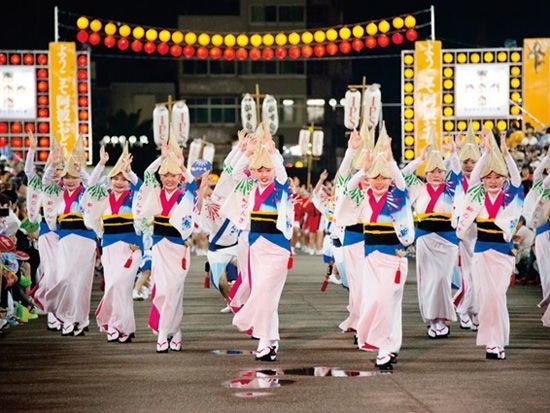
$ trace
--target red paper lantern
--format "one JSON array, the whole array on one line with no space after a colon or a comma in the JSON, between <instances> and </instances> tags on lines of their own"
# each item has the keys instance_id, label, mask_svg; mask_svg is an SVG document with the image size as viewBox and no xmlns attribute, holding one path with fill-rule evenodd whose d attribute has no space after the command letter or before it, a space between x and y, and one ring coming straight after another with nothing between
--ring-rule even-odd
<instances>
[{"instance_id":1,"label":"red paper lantern","mask_svg":"<svg viewBox=\"0 0 550 413\"><path fill-rule=\"evenodd\" d=\"M388 46L390 42L390 41L389 37L385 34L382 34L378 36L377 41L379 46L384 48Z\"/></svg>"},{"instance_id":2,"label":"red paper lantern","mask_svg":"<svg viewBox=\"0 0 550 413\"><path fill-rule=\"evenodd\" d=\"M77 71L77 78L80 80L86 80L88 76L87 70L86 70L81 69Z\"/></svg>"},{"instance_id":3,"label":"red paper lantern","mask_svg":"<svg viewBox=\"0 0 550 413\"><path fill-rule=\"evenodd\" d=\"M44 134L49 132L49 123L47 122L40 122L38 125L38 130L39 132Z\"/></svg>"},{"instance_id":4,"label":"red paper lantern","mask_svg":"<svg viewBox=\"0 0 550 413\"><path fill-rule=\"evenodd\" d=\"M204 60L205 59L208 57L209 53L208 49L204 46L200 46L197 50L196 53L197 57Z\"/></svg>"},{"instance_id":5,"label":"red paper lantern","mask_svg":"<svg viewBox=\"0 0 550 413\"><path fill-rule=\"evenodd\" d=\"M404 39L403 35L399 32L396 32L392 34L391 39L394 44L398 45L402 44Z\"/></svg>"},{"instance_id":6,"label":"red paper lantern","mask_svg":"<svg viewBox=\"0 0 550 413\"><path fill-rule=\"evenodd\" d=\"M241 61L246 59L248 55L248 53L246 49L242 47L236 51L236 55L237 59Z\"/></svg>"},{"instance_id":7,"label":"red paper lantern","mask_svg":"<svg viewBox=\"0 0 550 413\"><path fill-rule=\"evenodd\" d=\"M79 119L80 120L85 121L83 120L88 120L88 111L86 110L80 110L78 115Z\"/></svg>"},{"instance_id":8,"label":"red paper lantern","mask_svg":"<svg viewBox=\"0 0 550 413\"><path fill-rule=\"evenodd\" d=\"M13 122L11 125L11 133L21 133L22 131L22 126L20 122Z\"/></svg>"},{"instance_id":9,"label":"red paper lantern","mask_svg":"<svg viewBox=\"0 0 550 413\"><path fill-rule=\"evenodd\" d=\"M34 58L32 54L25 54L23 58L23 63L26 65L32 65L34 62Z\"/></svg>"},{"instance_id":10,"label":"red paper lantern","mask_svg":"<svg viewBox=\"0 0 550 413\"><path fill-rule=\"evenodd\" d=\"M412 29L408 29L405 33L405 37L410 41L414 41L417 39L418 35L416 31L417 30Z\"/></svg>"},{"instance_id":11,"label":"red paper lantern","mask_svg":"<svg viewBox=\"0 0 550 413\"><path fill-rule=\"evenodd\" d=\"M50 142L49 138L45 137L41 137L38 141L38 146L41 147L48 147L50 143Z\"/></svg>"},{"instance_id":12,"label":"red paper lantern","mask_svg":"<svg viewBox=\"0 0 550 413\"><path fill-rule=\"evenodd\" d=\"M84 43L88 41L89 37L88 33L84 30L80 30L77 34L76 38L80 43Z\"/></svg>"},{"instance_id":13,"label":"red paper lantern","mask_svg":"<svg viewBox=\"0 0 550 413\"><path fill-rule=\"evenodd\" d=\"M43 162L47 161L47 160L49 156L49 151L38 151L38 159Z\"/></svg>"},{"instance_id":14,"label":"red paper lantern","mask_svg":"<svg viewBox=\"0 0 550 413\"><path fill-rule=\"evenodd\" d=\"M131 42L131 50L137 53L141 51L143 49L143 45L141 41L136 39Z\"/></svg>"},{"instance_id":15,"label":"red paper lantern","mask_svg":"<svg viewBox=\"0 0 550 413\"><path fill-rule=\"evenodd\" d=\"M180 45L176 44L170 47L170 53L173 57L177 57L181 56L182 52L182 48Z\"/></svg>"},{"instance_id":16,"label":"red paper lantern","mask_svg":"<svg viewBox=\"0 0 550 413\"><path fill-rule=\"evenodd\" d=\"M48 62L48 58L46 54L41 54L37 56L37 61L39 65L46 65Z\"/></svg>"},{"instance_id":17,"label":"red paper lantern","mask_svg":"<svg viewBox=\"0 0 550 413\"><path fill-rule=\"evenodd\" d=\"M156 50L156 46L154 42L150 41L146 41L148 42L145 42L143 49L146 53L151 54Z\"/></svg>"},{"instance_id":18,"label":"red paper lantern","mask_svg":"<svg viewBox=\"0 0 550 413\"><path fill-rule=\"evenodd\" d=\"M363 49L364 45L363 41L360 39L358 38L356 38L352 40L351 45L353 49L357 52L361 51Z\"/></svg>"},{"instance_id":19,"label":"red paper lantern","mask_svg":"<svg viewBox=\"0 0 550 413\"><path fill-rule=\"evenodd\" d=\"M326 52L330 55L332 56L338 53L338 46L333 42L328 42L326 46Z\"/></svg>"},{"instance_id":20,"label":"red paper lantern","mask_svg":"<svg viewBox=\"0 0 550 413\"><path fill-rule=\"evenodd\" d=\"M301 50L301 55L306 58L310 58L313 54L313 48L309 45L304 45Z\"/></svg>"},{"instance_id":21,"label":"red paper lantern","mask_svg":"<svg viewBox=\"0 0 550 413\"><path fill-rule=\"evenodd\" d=\"M10 63L13 65L19 65L21 62L21 56L18 54L12 54L10 57Z\"/></svg>"},{"instance_id":22,"label":"red paper lantern","mask_svg":"<svg viewBox=\"0 0 550 413\"><path fill-rule=\"evenodd\" d=\"M78 98L78 105L82 107L84 107L88 106L88 98L86 96L82 96Z\"/></svg>"},{"instance_id":23,"label":"red paper lantern","mask_svg":"<svg viewBox=\"0 0 550 413\"><path fill-rule=\"evenodd\" d=\"M49 99L48 101L48 96L44 95L40 95L38 98L38 104L42 106L48 105Z\"/></svg>"},{"instance_id":24,"label":"red paper lantern","mask_svg":"<svg viewBox=\"0 0 550 413\"><path fill-rule=\"evenodd\" d=\"M0 133L7 133L8 129L8 124L5 122L0 122Z\"/></svg>"},{"instance_id":25,"label":"red paper lantern","mask_svg":"<svg viewBox=\"0 0 550 413\"><path fill-rule=\"evenodd\" d=\"M79 132L82 134L87 134L88 132L88 125L85 123L83 123L79 125Z\"/></svg>"},{"instance_id":26,"label":"red paper lantern","mask_svg":"<svg viewBox=\"0 0 550 413\"><path fill-rule=\"evenodd\" d=\"M0 53L0 64L4 65L4 63L5 65L7 61L7 57L6 54L2 53Z\"/></svg>"},{"instance_id":27,"label":"red paper lantern","mask_svg":"<svg viewBox=\"0 0 550 413\"><path fill-rule=\"evenodd\" d=\"M86 82L79 82L78 85L78 92L83 94L88 92L88 86Z\"/></svg>"},{"instance_id":28,"label":"red paper lantern","mask_svg":"<svg viewBox=\"0 0 550 413\"><path fill-rule=\"evenodd\" d=\"M183 49L183 55L187 58L194 56L195 52L195 48L191 45L186 45Z\"/></svg>"},{"instance_id":29,"label":"red paper lantern","mask_svg":"<svg viewBox=\"0 0 550 413\"><path fill-rule=\"evenodd\" d=\"M37 88L39 92L46 92L48 89L48 82L44 81L39 81L37 85Z\"/></svg>"},{"instance_id":30,"label":"red paper lantern","mask_svg":"<svg viewBox=\"0 0 550 413\"><path fill-rule=\"evenodd\" d=\"M288 51L288 54L291 58L296 59L300 56L301 52L299 47L295 45L294 45L290 47Z\"/></svg>"},{"instance_id":31,"label":"red paper lantern","mask_svg":"<svg viewBox=\"0 0 550 413\"><path fill-rule=\"evenodd\" d=\"M266 60L271 60L274 56L274 52L272 48L268 47L267 47L262 50L262 57Z\"/></svg>"},{"instance_id":32,"label":"red paper lantern","mask_svg":"<svg viewBox=\"0 0 550 413\"><path fill-rule=\"evenodd\" d=\"M128 39L124 37L122 38L120 38L117 42L117 46L119 50L123 51L127 49L130 45L130 43Z\"/></svg>"},{"instance_id":33,"label":"red paper lantern","mask_svg":"<svg viewBox=\"0 0 550 413\"><path fill-rule=\"evenodd\" d=\"M255 61L259 59L261 56L261 51L256 47L252 47L254 48L250 49L249 54L250 59Z\"/></svg>"},{"instance_id":34,"label":"red paper lantern","mask_svg":"<svg viewBox=\"0 0 550 413\"><path fill-rule=\"evenodd\" d=\"M222 51L219 47L215 46L211 48L209 53L211 58L213 59L217 59L221 57L222 55Z\"/></svg>"},{"instance_id":35,"label":"red paper lantern","mask_svg":"<svg viewBox=\"0 0 550 413\"><path fill-rule=\"evenodd\" d=\"M235 56L235 51L232 47L228 47L224 50L223 54L225 59L229 61L234 60Z\"/></svg>"},{"instance_id":36,"label":"red paper lantern","mask_svg":"<svg viewBox=\"0 0 550 413\"><path fill-rule=\"evenodd\" d=\"M314 46L313 50L316 57L322 57L324 56L326 51L325 46L321 44L318 44Z\"/></svg>"},{"instance_id":37,"label":"red paper lantern","mask_svg":"<svg viewBox=\"0 0 550 413\"><path fill-rule=\"evenodd\" d=\"M99 44L101 40L101 37L99 33L98 32L94 32L92 33L91 33L88 40L90 44L94 45L94 46Z\"/></svg>"},{"instance_id":38,"label":"red paper lantern","mask_svg":"<svg viewBox=\"0 0 550 413\"><path fill-rule=\"evenodd\" d=\"M77 61L77 62L79 66L83 66L87 65L88 60L86 55L82 54L78 56Z\"/></svg>"},{"instance_id":39,"label":"red paper lantern","mask_svg":"<svg viewBox=\"0 0 550 413\"><path fill-rule=\"evenodd\" d=\"M4 147L7 145L7 141L8 142L6 137L0 137L0 147Z\"/></svg>"},{"instance_id":40,"label":"red paper lantern","mask_svg":"<svg viewBox=\"0 0 550 413\"><path fill-rule=\"evenodd\" d=\"M287 55L287 51L285 47L283 46L278 46L275 51L275 54L278 59L282 59L286 57Z\"/></svg>"},{"instance_id":41,"label":"red paper lantern","mask_svg":"<svg viewBox=\"0 0 550 413\"><path fill-rule=\"evenodd\" d=\"M168 43L162 42L158 44L157 48L157 52L162 55L166 55L168 53L169 49Z\"/></svg>"},{"instance_id":42,"label":"red paper lantern","mask_svg":"<svg viewBox=\"0 0 550 413\"><path fill-rule=\"evenodd\" d=\"M46 108L39 108L37 114L38 114L38 118L47 118L49 114L49 110Z\"/></svg>"},{"instance_id":43,"label":"red paper lantern","mask_svg":"<svg viewBox=\"0 0 550 413\"><path fill-rule=\"evenodd\" d=\"M24 129L27 133L29 132L33 132L34 134L35 128L35 124L30 122L27 122L25 125Z\"/></svg>"},{"instance_id":44,"label":"red paper lantern","mask_svg":"<svg viewBox=\"0 0 550 413\"><path fill-rule=\"evenodd\" d=\"M347 54L351 51L351 45L349 41L345 40L344 40L340 43L339 48L340 52Z\"/></svg>"},{"instance_id":45,"label":"red paper lantern","mask_svg":"<svg viewBox=\"0 0 550 413\"><path fill-rule=\"evenodd\" d=\"M14 147L18 148L22 147L23 143L23 139L20 137L12 137L11 142L11 146Z\"/></svg>"},{"instance_id":46,"label":"red paper lantern","mask_svg":"<svg viewBox=\"0 0 550 413\"><path fill-rule=\"evenodd\" d=\"M37 78L42 79L47 79L48 77L48 73L47 69L42 68L37 70Z\"/></svg>"},{"instance_id":47,"label":"red paper lantern","mask_svg":"<svg viewBox=\"0 0 550 413\"><path fill-rule=\"evenodd\" d=\"M369 36L365 38L365 46L370 49L372 49L376 47L377 46L377 42L376 38L372 36Z\"/></svg>"}]
</instances>

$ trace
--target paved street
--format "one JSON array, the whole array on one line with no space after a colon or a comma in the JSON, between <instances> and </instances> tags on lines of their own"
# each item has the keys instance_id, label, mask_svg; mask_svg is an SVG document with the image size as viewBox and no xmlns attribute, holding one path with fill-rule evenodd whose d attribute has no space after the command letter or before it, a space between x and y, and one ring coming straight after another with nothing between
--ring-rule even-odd
<instances>
[{"instance_id":1,"label":"paved street","mask_svg":"<svg viewBox=\"0 0 550 413\"><path fill-rule=\"evenodd\" d=\"M90 330L85 337L66 337L47 331L45 315L22 326L11 328L0 335L0 412L214 412L218 413L383 412L535 412L550 411L550 329L541 327L539 308L535 307L541 296L540 287L516 285L508 292L511 326L510 346L506 350L508 359L503 361L485 360L485 348L475 346L475 332L461 330L454 322L449 339L429 340L418 310L413 260L405 291L403 345L398 363L391 374L381 374L373 366L375 354L356 350L351 335L340 332L337 326L346 316L347 292L339 286L330 284L325 292L319 291L326 269L319 256L297 255L282 296L280 311L281 338L278 362L255 362L252 354L257 342L239 333L231 324L231 315L218 312L225 306L217 290L203 288L204 257L192 257L193 263L187 280L184 301L183 352L155 353L155 338L146 325L148 301L135 302L138 329L133 344L110 344L96 328L93 313L100 297L97 280L94 287Z\"/></svg>"}]
</instances>

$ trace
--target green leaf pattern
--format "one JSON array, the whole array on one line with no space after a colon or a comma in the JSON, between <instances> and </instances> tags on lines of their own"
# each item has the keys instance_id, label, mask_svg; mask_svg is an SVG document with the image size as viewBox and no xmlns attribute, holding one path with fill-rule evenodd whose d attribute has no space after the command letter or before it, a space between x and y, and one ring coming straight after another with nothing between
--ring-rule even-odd
<instances>
[{"instance_id":1,"label":"green leaf pattern","mask_svg":"<svg viewBox=\"0 0 550 413\"><path fill-rule=\"evenodd\" d=\"M252 178L249 178L239 181L235 187L235 192L240 192L244 195L248 195L251 191L252 188L254 184L254 180Z\"/></svg>"}]
</instances>

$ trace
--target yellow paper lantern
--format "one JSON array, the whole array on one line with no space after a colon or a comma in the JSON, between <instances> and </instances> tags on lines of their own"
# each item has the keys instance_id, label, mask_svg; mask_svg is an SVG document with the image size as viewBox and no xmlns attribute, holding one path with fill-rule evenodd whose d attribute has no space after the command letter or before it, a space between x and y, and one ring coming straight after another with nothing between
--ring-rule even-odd
<instances>
[{"instance_id":1,"label":"yellow paper lantern","mask_svg":"<svg viewBox=\"0 0 550 413\"><path fill-rule=\"evenodd\" d=\"M320 43L324 42L326 38L325 32L321 30L317 30L314 34L314 38L315 42Z\"/></svg>"},{"instance_id":2,"label":"yellow paper lantern","mask_svg":"<svg viewBox=\"0 0 550 413\"><path fill-rule=\"evenodd\" d=\"M463 131L466 130L467 126L467 123L464 121L459 121L457 125L457 127L459 131Z\"/></svg>"},{"instance_id":3,"label":"yellow paper lantern","mask_svg":"<svg viewBox=\"0 0 550 413\"><path fill-rule=\"evenodd\" d=\"M249 41L249 39L247 35L243 34L239 34L237 37L237 45L240 47L244 47L248 45Z\"/></svg>"},{"instance_id":4,"label":"yellow paper lantern","mask_svg":"<svg viewBox=\"0 0 550 413\"><path fill-rule=\"evenodd\" d=\"M111 22L110 22L105 25L104 30L107 35L113 35L117 32L117 28L115 24Z\"/></svg>"},{"instance_id":5,"label":"yellow paper lantern","mask_svg":"<svg viewBox=\"0 0 550 413\"><path fill-rule=\"evenodd\" d=\"M446 121L444 124L444 129L447 131L452 131L454 128L454 122L450 121Z\"/></svg>"},{"instance_id":6,"label":"yellow paper lantern","mask_svg":"<svg viewBox=\"0 0 550 413\"><path fill-rule=\"evenodd\" d=\"M507 59L507 53L505 52L499 52L497 55L497 60L500 62L505 62Z\"/></svg>"},{"instance_id":7,"label":"yellow paper lantern","mask_svg":"<svg viewBox=\"0 0 550 413\"><path fill-rule=\"evenodd\" d=\"M223 43L223 36L219 34L214 34L212 37L211 41L214 46L218 47L222 45Z\"/></svg>"},{"instance_id":8,"label":"yellow paper lantern","mask_svg":"<svg viewBox=\"0 0 550 413\"><path fill-rule=\"evenodd\" d=\"M448 78L452 77L454 72L452 68L448 67L446 67L443 71L443 75Z\"/></svg>"},{"instance_id":9,"label":"yellow paper lantern","mask_svg":"<svg viewBox=\"0 0 550 413\"><path fill-rule=\"evenodd\" d=\"M472 53L470 56L470 61L473 63L479 63L480 61L480 55L477 53Z\"/></svg>"},{"instance_id":10,"label":"yellow paper lantern","mask_svg":"<svg viewBox=\"0 0 550 413\"><path fill-rule=\"evenodd\" d=\"M151 28L146 31L145 36L147 40L152 42L156 40L158 36L158 33L156 29Z\"/></svg>"},{"instance_id":11,"label":"yellow paper lantern","mask_svg":"<svg viewBox=\"0 0 550 413\"><path fill-rule=\"evenodd\" d=\"M443 61L446 63L452 63L453 59L453 57L452 53L444 53L443 57Z\"/></svg>"},{"instance_id":12,"label":"yellow paper lantern","mask_svg":"<svg viewBox=\"0 0 550 413\"><path fill-rule=\"evenodd\" d=\"M414 123L409 121L408 121L404 123L404 130L407 132L412 132L414 129Z\"/></svg>"},{"instance_id":13,"label":"yellow paper lantern","mask_svg":"<svg viewBox=\"0 0 550 413\"><path fill-rule=\"evenodd\" d=\"M408 79L410 79L414 77L414 73L413 69L408 68L404 70L404 77Z\"/></svg>"},{"instance_id":14,"label":"yellow paper lantern","mask_svg":"<svg viewBox=\"0 0 550 413\"><path fill-rule=\"evenodd\" d=\"M338 37L338 32L333 28L331 28L326 31L326 39L329 41L335 41Z\"/></svg>"},{"instance_id":15,"label":"yellow paper lantern","mask_svg":"<svg viewBox=\"0 0 550 413\"><path fill-rule=\"evenodd\" d=\"M404 26L404 22L403 18L399 17L394 17L393 21L392 19L392 24L394 28L398 30L402 28Z\"/></svg>"},{"instance_id":16,"label":"yellow paper lantern","mask_svg":"<svg viewBox=\"0 0 550 413\"><path fill-rule=\"evenodd\" d=\"M519 92L513 92L511 95L511 100L515 102L519 102L521 98L521 96Z\"/></svg>"},{"instance_id":17,"label":"yellow paper lantern","mask_svg":"<svg viewBox=\"0 0 550 413\"><path fill-rule=\"evenodd\" d=\"M412 65L414 62L414 58L412 54L406 54L404 58L404 63L407 65Z\"/></svg>"},{"instance_id":18,"label":"yellow paper lantern","mask_svg":"<svg viewBox=\"0 0 550 413\"><path fill-rule=\"evenodd\" d=\"M453 101L453 95L448 93L443 96L443 100L445 104L451 104Z\"/></svg>"},{"instance_id":19,"label":"yellow paper lantern","mask_svg":"<svg viewBox=\"0 0 550 413\"><path fill-rule=\"evenodd\" d=\"M514 105L515 106L511 106L510 111L511 114L514 115L519 115L520 111L519 107L518 107Z\"/></svg>"},{"instance_id":20,"label":"yellow paper lantern","mask_svg":"<svg viewBox=\"0 0 550 413\"><path fill-rule=\"evenodd\" d=\"M507 125L506 121L502 120L501 120L497 122L497 127L499 131L503 131L507 129Z\"/></svg>"},{"instance_id":21,"label":"yellow paper lantern","mask_svg":"<svg viewBox=\"0 0 550 413\"><path fill-rule=\"evenodd\" d=\"M414 101L414 100L413 96L409 95L408 95L404 97L404 104L408 106L409 106L413 105Z\"/></svg>"},{"instance_id":22,"label":"yellow paper lantern","mask_svg":"<svg viewBox=\"0 0 550 413\"><path fill-rule=\"evenodd\" d=\"M521 74L521 70L519 66L513 66L510 71L512 76L519 76Z\"/></svg>"},{"instance_id":23,"label":"yellow paper lantern","mask_svg":"<svg viewBox=\"0 0 550 413\"><path fill-rule=\"evenodd\" d=\"M165 29L164 29L160 31L159 36L160 41L166 43L170 41L171 37L171 35L169 31Z\"/></svg>"},{"instance_id":24,"label":"yellow paper lantern","mask_svg":"<svg viewBox=\"0 0 550 413\"><path fill-rule=\"evenodd\" d=\"M493 121L489 120L486 120L484 123L484 128L487 129L492 130L494 128L494 124Z\"/></svg>"},{"instance_id":25,"label":"yellow paper lantern","mask_svg":"<svg viewBox=\"0 0 550 413\"><path fill-rule=\"evenodd\" d=\"M259 47L261 45L262 41L262 36L256 33L250 36L250 44L255 47Z\"/></svg>"},{"instance_id":26,"label":"yellow paper lantern","mask_svg":"<svg viewBox=\"0 0 550 413\"><path fill-rule=\"evenodd\" d=\"M287 41L287 37L285 33L278 33L275 37L275 41L278 46L282 46L286 45Z\"/></svg>"},{"instance_id":27,"label":"yellow paper lantern","mask_svg":"<svg viewBox=\"0 0 550 413\"><path fill-rule=\"evenodd\" d=\"M131 33L131 29L129 25L125 24L124 24L120 26L118 31L119 31L120 36L124 37L128 37Z\"/></svg>"},{"instance_id":28,"label":"yellow paper lantern","mask_svg":"<svg viewBox=\"0 0 550 413\"><path fill-rule=\"evenodd\" d=\"M448 117L453 116L454 110L453 112L453 108L448 106L449 107L445 107L443 111L444 115L444 116Z\"/></svg>"},{"instance_id":29,"label":"yellow paper lantern","mask_svg":"<svg viewBox=\"0 0 550 413\"><path fill-rule=\"evenodd\" d=\"M303 162L301 160L297 160L294 165L294 167L299 168L303 168L304 166Z\"/></svg>"},{"instance_id":30,"label":"yellow paper lantern","mask_svg":"<svg viewBox=\"0 0 550 413\"><path fill-rule=\"evenodd\" d=\"M367 24L366 29L367 34L371 36L373 36L377 34L378 30L378 26L374 22L370 22L372 23Z\"/></svg>"},{"instance_id":31,"label":"yellow paper lantern","mask_svg":"<svg viewBox=\"0 0 550 413\"><path fill-rule=\"evenodd\" d=\"M210 35L206 33L200 33L198 37L198 41L199 45L203 46L207 46L210 42Z\"/></svg>"},{"instance_id":32,"label":"yellow paper lantern","mask_svg":"<svg viewBox=\"0 0 550 413\"><path fill-rule=\"evenodd\" d=\"M189 45L194 45L197 40L197 35L193 32L189 32L185 34L185 43Z\"/></svg>"},{"instance_id":33,"label":"yellow paper lantern","mask_svg":"<svg viewBox=\"0 0 550 413\"><path fill-rule=\"evenodd\" d=\"M412 83L410 82L408 82L404 84L404 91L407 93L412 93L412 92L414 89L414 87Z\"/></svg>"},{"instance_id":34,"label":"yellow paper lantern","mask_svg":"<svg viewBox=\"0 0 550 413\"><path fill-rule=\"evenodd\" d=\"M301 39L304 44L310 44L313 40L313 35L311 32L307 31L302 33Z\"/></svg>"},{"instance_id":35,"label":"yellow paper lantern","mask_svg":"<svg viewBox=\"0 0 550 413\"><path fill-rule=\"evenodd\" d=\"M412 109L408 108L404 110L404 115L405 119L412 119L414 116L414 111Z\"/></svg>"},{"instance_id":36,"label":"yellow paper lantern","mask_svg":"<svg viewBox=\"0 0 550 413\"><path fill-rule=\"evenodd\" d=\"M82 16L77 19L77 27L82 30L87 28L89 24L89 19L83 16Z\"/></svg>"},{"instance_id":37,"label":"yellow paper lantern","mask_svg":"<svg viewBox=\"0 0 550 413\"><path fill-rule=\"evenodd\" d=\"M268 33L266 34L264 34L262 38L262 42L265 46L270 47L274 44L274 37L272 34Z\"/></svg>"},{"instance_id":38,"label":"yellow paper lantern","mask_svg":"<svg viewBox=\"0 0 550 413\"><path fill-rule=\"evenodd\" d=\"M405 19L405 27L410 28L414 28L416 24L416 20L414 16L410 15L407 15Z\"/></svg>"},{"instance_id":39,"label":"yellow paper lantern","mask_svg":"<svg viewBox=\"0 0 550 413\"><path fill-rule=\"evenodd\" d=\"M348 40L351 35L351 30L347 27L342 27L339 31L339 35L341 39L346 40Z\"/></svg>"},{"instance_id":40,"label":"yellow paper lantern","mask_svg":"<svg viewBox=\"0 0 550 413\"><path fill-rule=\"evenodd\" d=\"M511 79L510 84L512 88L516 89L520 87L520 80L517 78L513 78L515 79Z\"/></svg>"},{"instance_id":41,"label":"yellow paper lantern","mask_svg":"<svg viewBox=\"0 0 550 413\"><path fill-rule=\"evenodd\" d=\"M512 62L516 62L520 61L521 57L521 54L517 52L513 52L510 57L510 58Z\"/></svg>"},{"instance_id":42,"label":"yellow paper lantern","mask_svg":"<svg viewBox=\"0 0 550 413\"><path fill-rule=\"evenodd\" d=\"M406 146L412 146L414 143L414 137L410 135L406 135L408 136L405 136L404 142Z\"/></svg>"},{"instance_id":43,"label":"yellow paper lantern","mask_svg":"<svg viewBox=\"0 0 550 413\"><path fill-rule=\"evenodd\" d=\"M145 33L144 28L140 26L136 26L133 30L132 33L134 38L139 40L139 39L143 38L143 37Z\"/></svg>"},{"instance_id":44,"label":"yellow paper lantern","mask_svg":"<svg viewBox=\"0 0 550 413\"><path fill-rule=\"evenodd\" d=\"M359 38L363 37L365 29L360 25L355 25L352 30L352 33L355 38Z\"/></svg>"},{"instance_id":45,"label":"yellow paper lantern","mask_svg":"<svg viewBox=\"0 0 550 413\"><path fill-rule=\"evenodd\" d=\"M450 79L446 79L445 81L444 79L443 85L444 89L452 89L453 85L453 81Z\"/></svg>"},{"instance_id":46,"label":"yellow paper lantern","mask_svg":"<svg viewBox=\"0 0 550 413\"><path fill-rule=\"evenodd\" d=\"M300 41L300 36L298 33L294 32L293 32L288 36L288 40L290 44L295 45L299 43Z\"/></svg>"},{"instance_id":47,"label":"yellow paper lantern","mask_svg":"<svg viewBox=\"0 0 550 413\"><path fill-rule=\"evenodd\" d=\"M177 31L173 32L171 37L174 44L179 44L183 42L184 38L184 36L182 32L180 31Z\"/></svg>"},{"instance_id":48,"label":"yellow paper lantern","mask_svg":"<svg viewBox=\"0 0 550 413\"><path fill-rule=\"evenodd\" d=\"M389 30L390 29L390 25L387 20L383 20L379 22L378 27L379 31L382 33L387 33Z\"/></svg>"},{"instance_id":49,"label":"yellow paper lantern","mask_svg":"<svg viewBox=\"0 0 550 413\"><path fill-rule=\"evenodd\" d=\"M96 19L95 19L90 23L90 27L92 31L97 32L100 30L101 30L102 24L100 20Z\"/></svg>"},{"instance_id":50,"label":"yellow paper lantern","mask_svg":"<svg viewBox=\"0 0 550 413\"><path fill-rule=\"evenodd\" d=\"M472 120L472 128L474 131L478 131L480 130L480 126L481 126L479 121L474 120L473 122Z\"/></svg>"},{"instance_id":51,"label":"yellow paper lantern","mask_svg":"<svg viewBox=\"0 0 550 413\"><path fill-rule=\"evenodd\" d=\"M236 37L232 34L226 34L224 38L224 42L225 46L229 47L233 47L236 43Z\"/></svg>"},{"instance_id":52,"label":"yellow paper lantern","mask_svg":"<svg viewBox=\"0 0 550 413\"><path fill-rule=\"evenodd\" d=\"M466 54L464 53L459 53L457 56L457 61L462 64L466 62L467 58Z\"/></svg>"},{"instance_id":53,"label":"yellow paper lantern","mask_svg":"<svg viewBox=\"0 0 550 413\"><path fill-rule=\"evenodd\" d=\"M408 149L406 150L405 151L405 158L406 160L410 160L414 159L415 154L413 149Z\"/></svg>"}]
</instances>

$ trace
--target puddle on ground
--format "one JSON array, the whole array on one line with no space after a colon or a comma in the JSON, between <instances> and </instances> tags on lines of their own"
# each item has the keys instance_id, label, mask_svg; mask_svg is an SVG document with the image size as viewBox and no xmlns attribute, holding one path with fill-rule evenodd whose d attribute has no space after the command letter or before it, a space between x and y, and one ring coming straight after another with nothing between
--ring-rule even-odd
<instances>
[{"instance_id":1,"label":"puddle on ground","mask_svg":"<svg viewBox=\"0 0 550 413\"><path fill-rule=\"evenodd\" d=\"M214 349L216 350L212 350L212 353L216 355L236 356L243 355L248 355L253 354L253 351L245 351L237 349Z\"/></svg>"},{"instance_id":2,"label":"puddle on ground","mask_svg":"<svg viewBox=\"0 0 550 413\"><path fill-rule=\"evenodd\" d=\"M273 394L274 393L266 392L238 392L234 394L234 396L242 398L253 398L258 397L269 396Z\"/></svg>"},{"instance_id":3,"label":"puddle on ground","mask_svg":"<svg viewBox=\"0 0 550 413\"><path fill-rule=\"evenodd\" d=\"M242 377L230 380L223 383L224 386L228 388L234 388L257 389L271 389L280 387L286 385L292 384L296 381L293 380L281 379L270 377L263 377L255 376L253 377Z\"/></svg>"},{"instance_id":4,"label":"puddle on ground","mask_svg":"<svg viewBox=\"0 0 550 413\"><path fill-rule=\"evenodd\" d=\"M263 377L268 376L278 376L293 375L302 376L325 377L369 377L384 374L391 374L392 371L382 372L378 370L367 371L343 369L336 367L317 366L315 367L293 368L287 369L262 369L243 372L243 376L247 377L252 376L259 376Z\"/></svg>"}]
</instances>

